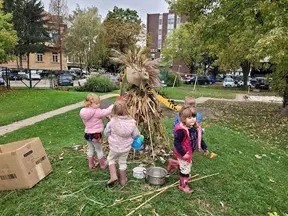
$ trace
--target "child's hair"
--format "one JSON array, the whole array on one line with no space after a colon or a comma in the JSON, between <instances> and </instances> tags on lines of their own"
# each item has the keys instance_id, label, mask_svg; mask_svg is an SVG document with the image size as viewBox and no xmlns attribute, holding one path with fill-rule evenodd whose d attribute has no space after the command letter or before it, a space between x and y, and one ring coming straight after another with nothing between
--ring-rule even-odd
<instances>
[{"instance_id":1,"label":"child's hair","mask_svg":"<svg viewBox=\"0 0 288 216\"><path fill-rule=\"evenodd\" d=\"M184 105L180 111L179 114L180 121L184 124L185 124L187 118L196 117L196 109L190 106L186 105Z\"/></svg>"},{"instance_id":2,"label":"child's hair","mask_svg":"<svg viewBox=\"0 0 288 216\"><path fill-rule=\"evenodd\" d=\"M112 115L115 116L128 116L130 115L128 110L127 103L126 105L125 101L121 100L117 101L114 104L112 111Z\"/></svg>"},{"instance_id":3,"label":"child's hair","mask_svg":"<svg viewBox=\"0 0 288 216\"><path fill-rule=\"evenodd\" d=\"M87 107L91 106L93 103L98 104L100 103L100 97L95 94L88 94L84 102L84 106Z\"/></svg>"},{"instance_id":4,"label":"child's hair","mask_svg":"<svg viewBox=\"0 0 288 216\"><path fill-rule=\"evenodd\" d=\"M196 100L191 96L186 96L185 99L185 103L184 101L185 105L192 107L196 107Z\"/></svg>"}]
</instances>

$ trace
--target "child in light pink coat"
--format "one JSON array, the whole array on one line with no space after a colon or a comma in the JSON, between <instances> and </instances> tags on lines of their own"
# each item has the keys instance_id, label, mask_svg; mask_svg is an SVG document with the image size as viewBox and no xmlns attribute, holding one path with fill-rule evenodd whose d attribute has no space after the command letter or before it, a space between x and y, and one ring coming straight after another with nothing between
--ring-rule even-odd
<instances>
[{"instance_id":1,"label":"child in light pink coat","mask_svg":"<svg viewBox=\"0 0 288 216\"><path fill-rule=\"evenodd\" d=\"M116 169L116 160L119 164L120 176L120 184L124 186L127 181L126 176L127 160L134 138L140 137L140 133L137 128L135 120L129 116L129 112L126 104L123 100L121 101L116 101L112 110L113 117L107 125L104 132L105 135L108 136L109 147L110 149L107 160L108 160L110 173L110 179L107 183L107 185L111 185L118 180Z\"/></svg>"},{"instance_id":2,"label":"child in light pink coat","mask_svg":"<svg viewBox=\"0 0 288 216\"><path fill-rule=\"evenodd\" d=\"M96 151L100 166L101 169L105 169L107 167L107 163L105 162L103 153L102 148L102 133L104 129L104 126L102 121L106 116L110 115L113 107L113 104L106 109L100 109L100 97L95 94L88 94L84 102L84 108L82 108L80 112L80 116L85 126L85 133L84 138L87 142L88 148L88 153L89 169L95 169L94 156L94 152Z\"/></svg>"}]
</instances>

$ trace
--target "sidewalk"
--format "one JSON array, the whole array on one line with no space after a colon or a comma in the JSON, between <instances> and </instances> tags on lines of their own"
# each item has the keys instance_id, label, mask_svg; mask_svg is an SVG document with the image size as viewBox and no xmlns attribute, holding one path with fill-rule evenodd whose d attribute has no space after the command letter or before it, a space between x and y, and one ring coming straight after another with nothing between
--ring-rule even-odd
<instances>
[{"instance_id":1,"label":"sidewalk","mask_svg":"<svg viewBox=\"0 0 288 216\"><path fill-rule=\"evenodd\" d=\"M219 98L203 97L198 98L194 99L196 100L196 104L203 103L204 103L209 100L224 101L228 101L232 102L235 101L242 102L248 100L244 97L247 95L243 94L236 94L236 95L235 99L231 99ZM173 100L176 102L184 103L184 100Z\"/></svg>"},{"instance_id":2,"label":"sidewalk","mask_svg":"<svg viewBox=\"0 0 288 216\"><path fill-rule=\"evenodd\" d=\"M2 136L6 134L21 128L32 125L36 123L52 117L81 107L83 106L83 101L81 102L63 107L58 109L41 114L27 119L16 122L13 123L8 125L2 126L0 128L0 136ZM120 96L117 94L107 94L99 97L102 100L117 96Z\"/></svg>"}]
</instances>

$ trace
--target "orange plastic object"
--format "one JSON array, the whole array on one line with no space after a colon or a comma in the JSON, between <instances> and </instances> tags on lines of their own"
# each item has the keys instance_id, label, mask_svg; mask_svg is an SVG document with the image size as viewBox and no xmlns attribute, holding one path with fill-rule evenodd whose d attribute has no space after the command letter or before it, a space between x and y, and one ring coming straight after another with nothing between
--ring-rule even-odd
<instances>
[{"instance_id":1,"label":"orange plastic object","mask_svg":"<svg viewBox=\"0 0 288 216\"><path fill-rule=\"evenodd\" d=\"M213 153L211 153L210 156L210 158L216 158L217 156L217 154Z\"/></svg>"}]
</instances>

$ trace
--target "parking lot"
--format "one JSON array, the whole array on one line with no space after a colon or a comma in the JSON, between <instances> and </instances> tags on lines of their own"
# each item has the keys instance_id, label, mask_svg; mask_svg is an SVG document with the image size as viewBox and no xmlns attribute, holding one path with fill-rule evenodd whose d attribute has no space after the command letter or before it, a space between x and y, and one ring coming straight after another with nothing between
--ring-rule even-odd
<instances>
[{"instance_id":1,"label":"parking lot","mask_svg":"<svg viewBox=\"0 0 288 216\"><path fill-rule=\"evenodd\" d=\"M30 85L29 82L29 80L21 80L24 82L22 82L18 80L14 81L16 80L10 80L10 86L13 87L25 87L25 83L28 87ZM49 79L41 79L39 83L38 83L36 87L46 88L50 88L51 84L51 80ZM73 82L74 86L79 86L78 81L79 80L74 80ZM32 83L33 86L39 81L37 80L33 80ZM52 84L53 84L55 80L52 80Z\"/></svg>"}]
</instances>

